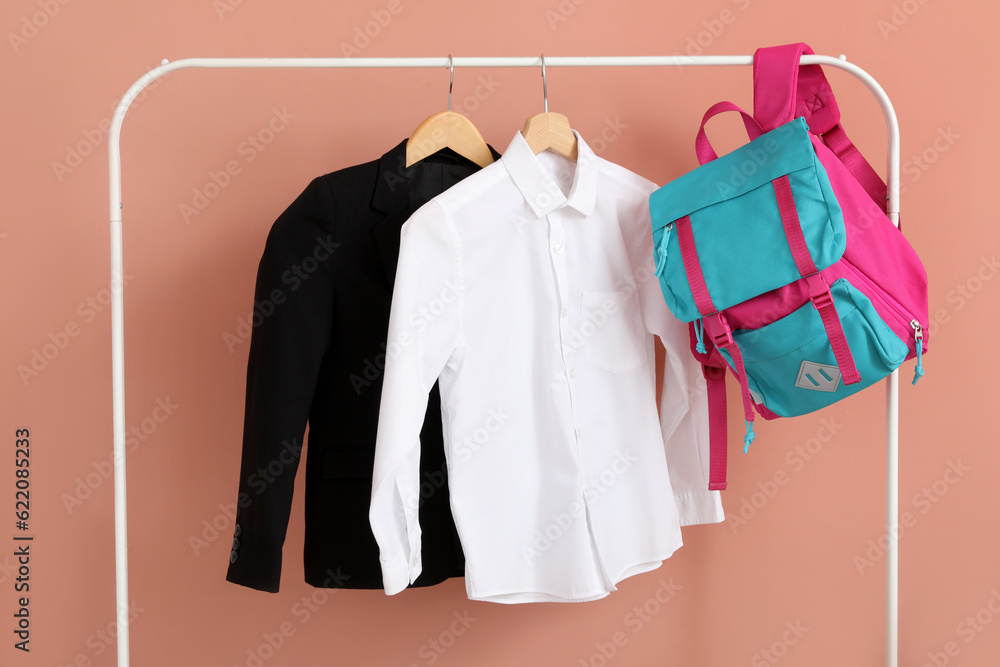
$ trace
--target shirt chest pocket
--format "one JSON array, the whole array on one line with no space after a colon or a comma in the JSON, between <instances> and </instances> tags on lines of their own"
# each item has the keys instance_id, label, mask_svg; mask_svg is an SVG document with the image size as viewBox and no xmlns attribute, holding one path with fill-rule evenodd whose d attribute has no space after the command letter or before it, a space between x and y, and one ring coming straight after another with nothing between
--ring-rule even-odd
<instances>
[{"instance_id":1,"label":"shirt chest pocket","mask_svg":"<svg viewBox=\"0 0 1000 667\"><path fill-rule=\"evenodd\" d=\"M617 373L627 371L646 364L647 358L647 341L640 315L637 293L633 292L583 292L582 297L582 318L580 332L584 340L585 357L588 363L608 371Z\"/></svg>"}]
</instances>

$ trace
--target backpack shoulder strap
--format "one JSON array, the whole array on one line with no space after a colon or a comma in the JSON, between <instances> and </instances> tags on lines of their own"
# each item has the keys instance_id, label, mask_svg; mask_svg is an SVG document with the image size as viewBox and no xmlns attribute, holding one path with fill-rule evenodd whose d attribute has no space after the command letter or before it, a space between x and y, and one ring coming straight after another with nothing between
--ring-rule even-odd
<instances>
[{"instance_id":1,"label":"backpack shoulder strap","mask_svg":"<svg viewBox=\"0 0 1000 667\"><path fill-rule=\"evenodd\" d=\"M727 410L726 387L726 363L710 340L704 340L693 321L689 326L689 333L691 352L702 367L702 372L706 381L709 424L709 490L725 490L727 486Z\"/></svg>"},{"instance_id":2,"label":"backpack shoulder strap","mask_svg":"<svg viewBox=\"0 0 1000 667\"><path fill-rule=\"evenodd\" d=\"M754 116L766 132L800 116L804 117L812 133L820 137L826 146L833 151L884 212L887 206L887 187L880 177L850 140L840 123L840 112L832 90L820 65L798 65L801 55L815 53L805 42L780 46L760 48L754 53L753 78Z\"/></svg>"},{"instance_id":3,"label":"backpack shoulder strap","mask_svg":"<svg viewBox=\"0 0 1000 667\"><path fill-rule=\"evenodd\" d=\"M709 413L710 451L710 469L709 490L725 490L727 486L726 478L727 466L727 407L725 369L711 366L702 365L703 373L706 380Z\"/></svg>"}]
</instances>

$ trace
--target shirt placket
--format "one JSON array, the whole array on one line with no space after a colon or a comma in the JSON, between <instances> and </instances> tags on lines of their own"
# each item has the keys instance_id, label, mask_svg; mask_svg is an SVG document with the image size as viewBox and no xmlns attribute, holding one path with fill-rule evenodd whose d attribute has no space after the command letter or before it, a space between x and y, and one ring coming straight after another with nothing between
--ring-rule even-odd
<instances>
[{"instance_id":1,"label":"shirt placket","mask_svg":"<svg viewBox=\"0 0 1000 667\"><path fill-rule=\"evenodd\" d=\"M552 260L559 299L559 337L560 353L569 390L570 410L573 420L573 432L577 447L577 458L580 462L579 442L580 430L577 423L575 393L575 365L576 361L571 343L570 293L566 267L566 258L567 254L565 228L560 210L556 209L546 216L549 230L549 250Z\"/></svg>"},{"instance_id":2,"label":"shirt placket","mask_svg":"<svg viewBox=\"0 0 1000 667\"><path fill-rule=\"evenodd\" d=\"M595 575L603 579L606 589L610 584L592 527L591 506L597 499L597 493L592 489L587 489L584 479L585 475L582 452L584 434L580 428L578 390L575 368L581 353L573 347L572 326L575 318L570 308L570 283L567 273L566 264L568 252L564 219L561 209L555 209L546 216L549 230L549 250L553 265L559 297L559 338L560 352L568 388L570 413L572 420L572 436L576 445L576 457L580 488L586 510L585 515L586 527L596 568Z\"/></svg>"}]
</instances>

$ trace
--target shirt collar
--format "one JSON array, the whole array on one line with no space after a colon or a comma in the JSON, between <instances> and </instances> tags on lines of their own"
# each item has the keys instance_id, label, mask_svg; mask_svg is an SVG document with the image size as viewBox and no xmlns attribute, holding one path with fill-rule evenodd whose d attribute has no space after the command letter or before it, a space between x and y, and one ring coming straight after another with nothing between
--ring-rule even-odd
<instances>
[{"instance_id":1,"label":"shirt collar","mask_svg":"<svg viewBox=\"0 0 1000 667\"><path fill-rule=\"evenodd\" d=\"M433 170L441 170L452 172L454 180L459 180L479 169L480 167L449 149L442 150L408 167L405 166L407 138L402 141L383 155L378 161L378 177L372 197L371 207L384 213L389 212L403 204L410 194L410 187L417 175ZM492 146L487 145L495 161L500 159L500 155Z\"/></svg>"},{"instance_id":2,"label":"shirt collar","mask_svg":"<svg viewBox=\"0 0 1000 667\"><path fill-rule=\"evenodd\" d=\"M588 215L594 210L598 168L595 154L579 133L573 130L578 142L578 153L572 185L568 195L564 195L549 171L532 151L520 131L513 138L500 160L504 165L515 184L536 216L540 217L565 206L569 206L584 215Z\"/></svg>"}]
</instances>

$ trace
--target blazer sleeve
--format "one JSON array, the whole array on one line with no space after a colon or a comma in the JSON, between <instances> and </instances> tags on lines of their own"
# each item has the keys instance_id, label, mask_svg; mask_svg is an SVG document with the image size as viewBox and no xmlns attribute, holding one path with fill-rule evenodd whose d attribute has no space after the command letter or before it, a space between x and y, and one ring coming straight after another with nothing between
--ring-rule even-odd
<instances>
[{"instance_id":1,"label":"blazer sleeve","mask_svg":"<svg viewBox=\"0 0 1000 667\"><path fill-rule=\"evenodd\" d=\"M630 245L631 263L644 321L648 331L659 337L666 351L659 411L670 480L682 526L725 521L720 492L708 490L709 443L709 424L707 388L700 364L689 350L687 325L676 318L666 305L655 270L651 223L647 198L635 213Z\"/></svg>"},{"instance_id":2,"label":"blazer sleeve","mask_svg":"<svg viewBox=\"0 0 1000 667\"><path fill-rule=\"evenodd\" d=\"M333 200L330 188L322 178L316 178L276 220L268 235L256 278L246 388L246 396L238 502L227 581L267 592L278 592L283 546L290 514L294 480L299 463L303 437L317 383L320 366L332 337L334 296L332 264L336 246L333 242Z\"/></svg>"}]
</instances>

